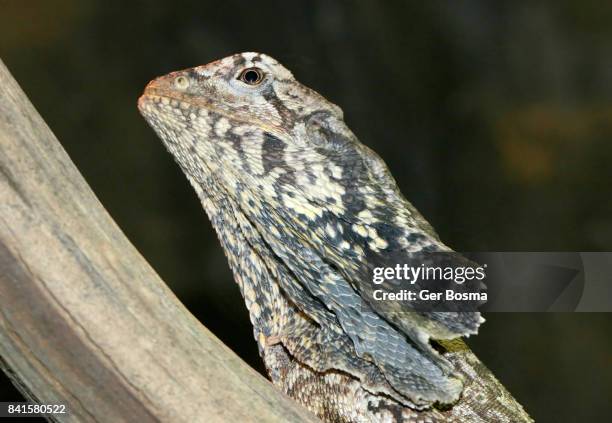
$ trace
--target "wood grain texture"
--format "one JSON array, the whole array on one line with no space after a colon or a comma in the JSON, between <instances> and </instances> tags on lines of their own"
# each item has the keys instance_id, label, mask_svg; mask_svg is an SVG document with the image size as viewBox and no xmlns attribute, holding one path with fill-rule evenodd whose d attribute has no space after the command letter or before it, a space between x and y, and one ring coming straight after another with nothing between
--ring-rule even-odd
<instances>
[{"instance_id":1,"label":"wood grain texture","mask_svg":"<svg viewBox=\"0 0 612 423\"><path fill-rule=\"evenodd\" d=\"M99 202L59 143L0 61L0 365L27 396L42 403L65 403L72 414L57 420L69 422L147 422L151 421L184 422L316 422L314 417L277 391L271 384L244 363L191 315L130 243Z\"/></svg>"}]
</instances>

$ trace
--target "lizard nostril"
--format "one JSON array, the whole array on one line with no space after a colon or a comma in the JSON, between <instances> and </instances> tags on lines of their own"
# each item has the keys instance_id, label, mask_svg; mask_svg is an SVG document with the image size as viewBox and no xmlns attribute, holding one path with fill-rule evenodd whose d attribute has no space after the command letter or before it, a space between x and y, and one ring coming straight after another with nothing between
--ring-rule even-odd
<instances>
[{"instance_id":1,"label":"lizard nostril","mask_svg":"<svg viewBox=\"0 0 612 423\"><path fill-rule=\"evenodd\" d=\"M175 87L181 90L184 90L188 88L190 84L190 82L188 78L182 75L179 76L174 79L174 83Z\"/></svg>"}]
</instances>

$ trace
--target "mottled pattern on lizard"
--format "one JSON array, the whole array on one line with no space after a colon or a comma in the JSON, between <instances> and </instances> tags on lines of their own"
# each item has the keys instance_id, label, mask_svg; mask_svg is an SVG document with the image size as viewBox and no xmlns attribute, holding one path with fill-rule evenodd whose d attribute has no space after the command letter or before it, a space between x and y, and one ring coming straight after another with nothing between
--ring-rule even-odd
<instances>
[{"instance_id":1,"label":"mottled pattern on lizard","mask_svg":"<svg viewBox=\"0 0 612 423\"><path fill-rule=\"evenodd\" d=\"M371 269L400 262L412 253L424 251L450 251L414 207L403 196L382 160L356 138L344 123L341 110L314 91L300 84L287 69L265 54L242 53L206 65L172 73L150 82L138 103L141 112L175 158L196 191L218 235L247 306L259 349L274 384L328 422L494 421L509 422L531 421L523 410L461 341L449 341L476 332L482 320L478 312L420 312L403 303L382 306L371 299ZM438 351L431 346L431 338L439 341Z\"/></svg>"}]
</instances>

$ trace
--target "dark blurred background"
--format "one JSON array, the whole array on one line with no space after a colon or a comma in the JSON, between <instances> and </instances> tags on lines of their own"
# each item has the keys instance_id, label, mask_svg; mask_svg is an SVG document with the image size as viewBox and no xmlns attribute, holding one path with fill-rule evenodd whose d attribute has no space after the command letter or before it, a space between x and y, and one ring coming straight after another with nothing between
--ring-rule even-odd
<instances>
[{"instance_id":1,"label":"dark blurred background","mask_svg":"<svg viewBox=\"0 0 612 423\"><path fill-rule=\"evenodd\" d=\"M255 368L262 369L245 309L214 233L193 191L158 139L137 112L136 101L148 80L171 71L201 64L241 51L262 51L278 59L302 81L345 109L346 121L360 139L384 157L406 196L424 213L448 245L460 251L610 251L612 235L612 1L465 1L461 2L373 1L85 1L0 1L0 55L117 223L183 302L212 331ZM608 421L612 410L612 319L610 314L497 314L489 314L479 336L468 339L471 346L538 422ZM20 398L7 381L0 379L0 401Z\"/></svg>"}]
</instances>

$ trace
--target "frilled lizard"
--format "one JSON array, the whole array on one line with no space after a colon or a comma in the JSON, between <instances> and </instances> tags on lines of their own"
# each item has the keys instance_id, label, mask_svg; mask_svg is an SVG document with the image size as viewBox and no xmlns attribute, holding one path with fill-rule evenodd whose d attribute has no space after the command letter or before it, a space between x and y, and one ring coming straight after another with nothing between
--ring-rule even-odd
<instances>
[{"instance_id":1,"label":"frilled lizard","mask_svg":"<svg viewBox=\"0 0 612 423\"><path fill-rule=\"evenodd\" d=\"M419 312L401 304L386 308L371 300L369 271L379 263L401 262L403 256L416 251L449 251L429 224L402 195L383 161L357 139L344 122L342 110L314 91L300 84L287 69L267 55L245 52L206 65L171 73L151 81L139 101L138 108L175 158L196 191L218 235L249 312L259 349L273 384L327 422L528 422L531 418L459 338L476 332L482 320L478 312Z\"/></svg>"}]
</instances>

